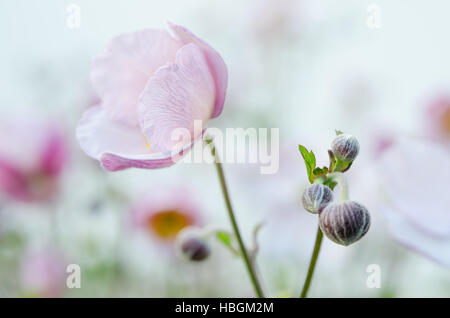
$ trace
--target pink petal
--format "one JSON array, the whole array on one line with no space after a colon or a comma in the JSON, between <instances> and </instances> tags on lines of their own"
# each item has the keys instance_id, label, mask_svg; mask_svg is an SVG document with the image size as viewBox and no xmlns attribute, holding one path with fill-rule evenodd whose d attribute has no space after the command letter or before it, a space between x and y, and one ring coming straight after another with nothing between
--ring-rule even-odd
<instances>
[{"instance_id":1,"label":"pink petal","mask_svg":"<svg viewBox=\"0 0 450 318\"><path fill-rule=\"evenodd\" d=\"M60 132L55 129L51 129L48 134L48 136L43 147L41 158L41 167L42 171L49 175L55 176L60 173L66 161L67 157L67 150L65 146L64 140Z\"/></svg>"},{"instance_id":2,"label":"pink petal","mask_svg":"<svg viewBox=\"0 0 450 318\"><path fill-rule=\"evenodd\" d=\"M397 141L388 149L381 159L381 172L385 179L384 190L388 197L392 210L399 214L418 229L435 237L445 237L450 238L450 200L448 182L450 178L450 155L448 151L437 144L430 141L404 138Z\"/></svg>"},{"instance_id":3,"label":"pink petal","mask_svg":"<svg viewBox=\"0 0 450 318\"><path fill-rule=\"evenodd\" d=\"M156 169L168 167L176 163L172 156L171 152L168 152L162 157L157 154L156 153L153 159L131 159L123 157L108 153L103 154L101 158L101 163L103 167L107 170L112 171L116 171L123 170L129 168ZM181 150L178 154L179 158L186 154L186 150Z\"/></svg>"},{"instance_id":4,"label":"pink petal","mask_svg":"<svg viewBox=\"0 0 450 318\"><path fill-rule=\"evenodd\" d=\"M142 130L149 140L152 149L162 152L169 151L179 146L180 142L171 138L176 129L183 128L190 132L190 140L181 140L185 143L190 143L201 134L202 130L194 131L194 120L201 120L204 125L211 116L214 106L215 87L208 65L202 52L198 46L192 43L184 46L178 51L175 63L171 63L159 69L149 80L140 98L138 109L139 119Z\"/></svg>"},{"instance_id":5,"label":"pink petal","mask_svg":"<svg viewBox=\"0 0 450 318\"><path fill-rule=\"evenodd\" d=\"M18 200L27 201L29 200L29 196L26 177L18 168L6 161L0 159L0 191L6 193L12 197Z\"/></svg>"},{"instance_id":6,"label":"pink petal","mask_svg":"<svg viewBox=\"0 0 450 318\"><path fill-rule=\"evenodd\" d=\"M170 28L183 44L194 43L198 45L202 49L207 61L214 80L216 90L215 105L211 118L214 118L220 115L222 111L225 99L228 79L228 73L226 65L219 53L208 44L196 36L184 27L170 23L169 24Z\"/></svg>"},{"instance_id":7,"label":"pink petal","mask_svg":"<svg viewBox=\"0 0 450 318\"><path fill-rule=\"evenodd\" d=\"M431 236L425 233L413 225L403 216L397 212L389 208L387 208L383 211L386 216L392 235L399 243L412 250L425 256L442 265L450 268L450 238L440 238Z\"/></svg>"},{"instance_id":8,"label":"pink petal","mask_svg":"<svg viewBox=\"0 0 450 318\"><path fill-rule=\"evenodd\" d=\"M100 106L95 106L85 112L79 123L76 131L76 135L81 147L89 156L100 161L105 169L112 171L120 170L132 167L151 169L166 167L171 165L188 152L192 144L187 145L174 152L159 153L151 150L147 145L147 140L138 127L132 127L112 121L108 116L104 108ZM180 156L175 158L174 154Z\"/></svg>"},{"instance_id":9,"label":"pink petal","mask_svg":"<svg viewBox=\"0 0 450 318\"><path fill-rule=\"evenodd\" d=\"M36 293L38 297L49 297L53 298L62 296L65 287L66 277L66 269L67 265L65 259L54 250L44 250L31 253L22 260L20 275L21 285L25 292Z\"/></svg>"},{"instance_id":10,"label":"pink petal","mask_svg":"<svg viewBox=\"0 0 450 318\"><path fill-rule=\"evenodd\" d=\"M170 61L174 61L177 50L183 45L171 36L167 31L163 30L146 29L141 31L120 35L111 40L104 54L95 58L92 65L91 74L91 80L95 90L111 118L129 125L137 126L138 122L136 109L139 96L146 84L149 77L161 66Z\"/></svg>"}]
</instances>

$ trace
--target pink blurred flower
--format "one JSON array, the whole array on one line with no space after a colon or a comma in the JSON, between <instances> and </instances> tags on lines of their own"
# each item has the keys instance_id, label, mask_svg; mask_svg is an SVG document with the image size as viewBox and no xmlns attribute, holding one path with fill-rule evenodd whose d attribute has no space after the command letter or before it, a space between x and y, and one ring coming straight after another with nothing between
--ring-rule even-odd
<instances>
[{"instance_id":1,"label":"pink blurred flower","mask_svg":"<svg viewBox=\"0 0 450 318\"><path fill-rule=\"evenodd\" d=\"M384 178L383 189L388 201L387 205L383 208L393 236L401 243L411 249L417 251L446 266L450 267L450 201L448 180L450 180L450 152L440 144L424 139L401 138L395 141L380 159L380 173Z\"/></svg>"},{"instance_id":2,"label":"pink blurred flower","mask_svg":"<svg viewBox=\"0 0 450 318\"><path fill-rule=\"evenodd\" d=\"M271 40L283 38L288 38L292 39L298 33L296 29L300 25L304 23L304 19L302 19L300 7L301 3L297 0L258 0L251 3L250 9L253 11L249 14L250 20L250 26L259 38L263 40Z\"/></svg>"},{"instance_id":3,"label":"pink blurred flower","mask_svg":"<svg viewBox=\"0 0 450 318\"><path fill-rule=\"evenodd\" d=\"M25 202L47 201L55 195L58 189L59 177L67 160L67 150L63 136L61 132L55 125L45 122L30 122L25 120L12 118L8 121L3 121L0 124L0 191L17 200Z\"/></svg>"},{"instance_id":4,"label":"pink blurred flower","mask_svg":"<svg viewBox=\"0 0 450 318\"><path fill-rule=\"evenodd\" d=\"M137 202L131 209L131 219L134 226L143 230L159 241L165 243L173 243L178 233L183 229L189 226L198 225L201 223L200 213L198 207L187 194L185 190L179 189L168 191L152 192L152 194Z\"/></svg>"},{"instance_id":5,"label":"pink blurred flower","mask_svg":"<svg viewBox=\"0 0 450 318\"><path fill-rule=\"evenodd\" d=\"M426 111L428 122L428 129L433 137L441 140L448 141L450 140L450 95L441 95L434 98L428 103Z\"/></svg>"},{"instance_id":6,"label":"pink blurred flower","mask_svg":"<svg viewBox=\"0 0 450 318\"><path fill-rule=\"evenodd\" d=\"M37 297L49 297L53 298L62 296L65 287L66 273L66 263L61 255L51 250L42 250L40 251L31 253L24 258L22 262L20 276L22 289L26 296L27 295Z\"/></svg>"},{"instance_id":7,"label":"pink blurred flower","mask_svg":"<svg viewBox=\"0 0 450 318\"><path fill-rule=\"evenodd\" d=\"M111 40L104 54L94 59L91 71L91 81L97 94L102 102L85 112L77 128L77 138L83 150L90 156L100 161L105 169L113 171L134 167L151 169L166 167L173 164L172 154L184 154L197 138L201 138L202 131L194 131L194 120L201 120L203 125L210 119L219 116L222 111L227 87L227 68L220 55L209 45L181 26L169 24L171 35L167 30L147 29L117 36ZM191 135L189 140L173 140L171 134L177 128L187 128Z\"/></svg>"}]
</instances>

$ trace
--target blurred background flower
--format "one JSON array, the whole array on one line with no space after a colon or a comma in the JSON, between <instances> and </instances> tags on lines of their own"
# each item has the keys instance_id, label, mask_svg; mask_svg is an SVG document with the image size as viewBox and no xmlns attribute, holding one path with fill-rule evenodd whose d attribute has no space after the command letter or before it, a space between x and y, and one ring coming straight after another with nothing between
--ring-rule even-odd
<instances>
[{"instance_id":1,"label":"blurred background flower","mask_svg":"<svg viewBox=\"0 0 450 318\"><path fill-rule=\"evenodd\" d=\"M61 130L56 124L37 119L37 117L33 120L29 119L8 117L2 117L0 125L0 191L13 199L25 202L39 202L48 201L55 198L57 194L60 176L68 158L66 142Z\"/></svg>"},{"instance_id":2,"label":"blurred background flower","mask_svg":"<svg viewBox=\"0 0 450 318\"><path fill-rule=\"evenodd\" d=\"M57 252L50 249L30 252L22 259L21 272L21 283L23 295L27 297L60 297L63 295L66 285L66 267L67 265L62 256Z\"/></svg>"},{"instance_id":3,"label":"blurred background flower","mask_svg":"<svg viewBox=\"0 0 450 318\"><path fill-rule=\"evenodd\" d=\"M167 188L163 191L159 190L152 191L147 194L142 195L142 199L133 206L131 212L131 216L133 225L146 232L158 241L166 243L172 243L180 231L188 226L200 225L201 219L199 208L193 203L193 199L188 190Z\"/></svg>"},{"instance_id":4,"label":"blurred background flower","mask_svg":"<svg viewBox=\"0 0 450 318\"><path fill-rule=\"evenodd\" d=\"M52 1L38 2L19 0L0 2L3 15L0 36L6 41L0 53L0 162L0 296L26 296L26 285L43 296L91 297L170 296L253 296L242 262L214 239L210 240L211 254L205 261L193 264L172 256L171 242L176 233L187 225L204 225L230 230L214 166L206 164L178 164L168 169L146 171L130 169L112 174L104 172L97 162L84 154L75 140L74 130L86 107L97 103L98 98L87 84L92 58L103 51L108 41L116 35L146 28L162 28L168 19L188 27L218 51L228 65L229 85L223 114L208 124L220 128L235 127L280 128L280 170L275 175L261 175L257 164L224 164L235 211L246 242L252 246L254 226L264 222L257 239L259 243L258 268L269 296L295 296L299 293L313 245L316 219L301 207L301 192L308 183L304 166L298 152L298 144L308 145L317 155L320 166L328 163L327 153L336 128L357 136L361 146L360 154L348 174L351 198L366 205L372 217L371 229L362 241L346 248L324 240L310 296L425 297L450 295L450 275L447 256L449 206L445 182L448 172L448 108L450 42L444 40L448 37L450 4L443 0L430 3L417 0L409 1L407 11L403 2L383 0L376 1L381 10L381 29L372 29L366 24L369 1L353 0L339 3L331 0L273 1L249 1L232 4L224 0L184 0L111 2L104 0ZM48 274L58 261L40 261L30 269L30 284L23 279L29 251L52 250L53 259L68 259L81 267L82 288L59 291ZM381 288L368 288L366 270L371 263L381 267ZM72 3L80 6L80 27L69 28L67 6ZM405 136L413 136L419 140L403 141Z\"/></svg>"}]
</instances>

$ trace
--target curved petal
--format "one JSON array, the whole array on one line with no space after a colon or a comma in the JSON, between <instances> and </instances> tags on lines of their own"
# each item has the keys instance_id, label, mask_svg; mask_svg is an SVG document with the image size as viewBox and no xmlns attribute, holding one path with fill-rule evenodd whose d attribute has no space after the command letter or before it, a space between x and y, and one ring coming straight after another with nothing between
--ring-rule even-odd
<instances>
[{"instance_id":1,"label":"curved petal","mask_svg":"<svg viewBox=\"0 0 450 318\"><path fill-rule=\"evenodd\" d=\"M216 90L215 105L211 118L214 118L220 115L222 111L225 99L228 80L228 73L226 65L219 53L208 44L183 27L169 22L169 26L174 33L183 44L194 43L198 45L202 50L208 63L212 75L214 80Z\"/></svg>"},{"instance_id":2,"label":"curved petal","mask_svg":"<svg viewBox=\"0 0 450 318\"><path fill-rule=\"evenodd\" d=\"M181 145L190 143L201 134L203 126L211 116L214 106L214 83L206 61L201 51L197 45L190 43L181 48L177 54L176 61L161 68L150 78L140 98L138 108L139 119L142 130L150 142L150 147L155 150L161 152L169 151L181 144L180 140L175 140L172 135L181 129L182 135ZM195 120L201 120L201 129L194 129Z\"/></svg>"},{"instance_id":3,"label":"curved petal","mask_svg":"<svg viewBox=\"0 0 450 318\"><path fill-rule=\"evenodd\" d=\"M156 169L168 167L176 163L173 156L171 152L167 152L163 157L158 153L153 155L148 156L147 159L134 159L123 157L109 153L103 154L101 158L101 163L103 167L107 170L112 171L116 171L123 170L129 168ZM184 149L179 151L178 155L180 158L186 154L188 150ZM193 143L191 143L189 148L192 147Z\"/></svg>"},{"instance_id":4,"label":"curved petal","mask_svg":"<svg viewBox=\"0 0 450 318\"><path fill-rule=\"evenodd\" d=\"M402 216L392 209L388 208L384 210L392 235L399 243L412 250L421 254L446 267L450 267L450 238L442 239L430 236L415 227Z\"/></svg>"},{"instance_id":5,"label":"curved petal","mask_svg":"<svg viewBox=\"0 0 450 318\"><path fill-rule=\"evenodd\" d=\"M400 214L414 226L431 236L450 238L450 198L448 191L448 181L450 177L450 155L447 150L430 141L426 141L411 139L400 139L389 148L381 158L381 172L385 177L384 189L388 195L391 202L392 210Z\"/></svg>"},{"instance_id":6,"label":"curved petal","mask_svg":"<svg viewBox=\"0 0 450 318\"><path fill-rule=\"evenodd\" d=\"M77 139L82 149L90 156L95 159L99 160L104 168L111 171L121 170L132 167L151 169L161 168L169 166L177 162L192 147L193 143L179 149L175 152L171 152L161 153L150 150L147 140L138 127L132 127L120 124L111 120L102 106L96 106L86 111L79 122L76 132Z\"/></svg>"},{"instance_id":7,"label":"curved petal","mask_svg":"<svg viewBox=\"0 0 450 318\"><path fill-rule=\"evenodd\" d=\"M145 136L140 131L139 127L130 127L113 121L109 118L105 109L103 106L94 106L86 111L83 115L78 124L76 132L76 136L82 149L91 157L100 160L103 153L111 153L119 155L135 155L150 154L151 152L147 146L147 142Z\"/></svg>"},{"instance_id":8,"label":"curved petal","mask_svg":"<svg viewBox=\"0 0 450 318\"><path fill-rule=\"evenodd\" d=\"M139 96L146 84L149 77L160 67L169 61L174 61L177 51L183 44L175 39L165 30L146 29L141 31L119 35L111 40L104 54L95 58L92 65L90 76L95 91L101 100L110 117L113 119L132 126L137 126L138 122L136 109Z\"/></svg>"}]
</instances>

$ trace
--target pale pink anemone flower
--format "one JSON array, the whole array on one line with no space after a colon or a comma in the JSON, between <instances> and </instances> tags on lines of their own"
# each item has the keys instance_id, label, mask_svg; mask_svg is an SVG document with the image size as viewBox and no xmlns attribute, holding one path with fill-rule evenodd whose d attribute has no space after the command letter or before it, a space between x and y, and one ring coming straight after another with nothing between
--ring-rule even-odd
<instances>
[{"instance_id":1,"label":"pale pink anemone flower","mask_svg":"<svg viewBox=\"0 0 450 318\"><path fill-rule=\"evenodd\" d=\"M439 95L431 100L427 105L426 109L427 121L427 126L429 134L434 138L441 141L450 141L450 95Z\"/></svg>"},{"instance_id":2,"label":"pale pink anemone flower","mask_svg":"<svg viewBox=\"0 0 450 318\"><path fill-rule=\"evenodd\" d=\"M34 297L38 297L53 298L62 296L65 288L66 276L66 262L60 254L50 249L43 249L45 250L35 251L30 253L23 258L20 270L20 277L21 289L25 296Z\"/></svg>"},{"instance_id":3,"label":"pale pink anemone flower","mask_svg":"<svg viewBox=\"0 0 450 318\"><path fill-rule=\"evenodd\" d=\"M105 170L116 171L132 167L152 169L170 166L174 163L173 156L179 158L191 148L194 142L202 137L202 131L207 121L220 115L223 108L226 92L228 75L226 65L217 51L183 27L169 23L170 32L160 29L150 29L119 35L110 41L104 54L95 58L91 70L91 82L101 102L84 113L78 125L76 135L83 150L90 156L100 161ZM171 134L180 127L190 132L189 138L184 136L178 140ZM202 120L201 131L194 131L194 120Z\"/></svg>"},{"instance_id":4,"label":"pale pink anemone flower","mask_svg":"<svg viewBox=\"0 0 450 318\"><path fill-rule=\"evenodd\" d=\"M131 221L133 226L143 231L159 242L165 244L172 244L179 232L185 228L192 226L199 226L202 222L201 213L198 206L187 193L184 189L177 189L165 191L155 191L150 195L146 195L143 199L136 202L131 209Z\"/></svg>"},{"instance_id":5,"label":"pale pink anemone flower","mask_svg":"<svg viewBox=\"0 0 450 318\"><path fill-rule=\"evenodd\" d=\"M450 179L450 151L440 143L424 139L404 138L399 138L381 156L379 170L384 180L382 188L388 202L382 209L388 221L393 237L405 246L426 256L450 268L450 195L448 183Z\"/></svg>"},{"instance_id":6,"label":"pale pink anemone flower","mask_svg":"<svg viewBox=\"0 0 450 318\"><path fill-rule=\"evenodd\" d=\"M24 202L45 202L54 198L58 191L61 173L67 161L67 151L66 142L62 133L61 129L52 123L42 121L30 121L18 118L10 118L7 122L5 117L0 124L0 192L13 199Z\"/></svg>"}]
</instances>

